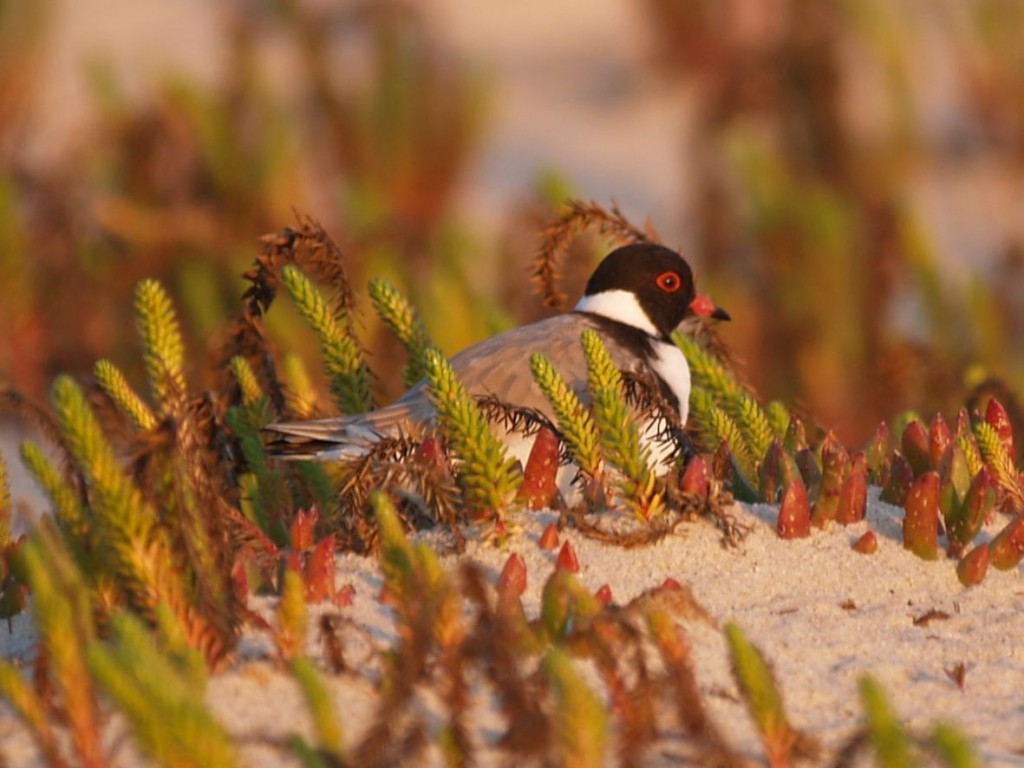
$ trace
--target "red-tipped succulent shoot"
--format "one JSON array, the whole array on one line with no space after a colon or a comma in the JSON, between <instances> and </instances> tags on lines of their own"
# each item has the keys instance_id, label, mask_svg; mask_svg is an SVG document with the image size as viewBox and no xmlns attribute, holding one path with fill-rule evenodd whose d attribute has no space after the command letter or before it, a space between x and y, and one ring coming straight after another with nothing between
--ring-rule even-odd
<instances>
[{"instance_id":1,"label":"red-tipped succulent shoot","mask_svg":"<svg viewBox=\"0 0 1024 768\"><path fill-rule=\"evenodd\" d=\"M560 542L559 537L559 530L555 524L551 523L543 531L539 540L539 544L540 548L546 551L553 551L558 547Z\"/></svg>"},{"instance_id":2,"label":"red-tipped succulent shoot","mask_svg":"<svg viewBox=\"0 0 1024 768\"><path fill-rule=\"evenodd\" d=\"M498 593L519 596L525 592L527 585L527 569L524 559L517 553L513 553L508 558L499 576L496 587Z\"/></svg>"},{"instance_id":3,"label":"red-tipped succulent shoot","mask_svg":"<svg viewBox=\"0 0 1024 768\"><path fill-rule=\"evenodd\" d=\"M612 603L613 598L611 589L609 585L606 583L601 586L598 589L595 593L595 597L604 605L608 605Z\"/></svg>"},{"instance_id":4,"label":"red-tipped succulent shoot","mask_svg":"<svg viewBox=\"0 0 1024 768\"><path fill-rule=\"evenodd\" d=\"M681 584L674 577L668 577L662 582L661 589L672 591L673 590L681 590L682 588Z\"/></svg>"},{"instance_id":5,"label":"red-tipped succulent shoot","mask_svg":"<svg viewBox=\"0 0 1024 768\"><path fill-rule=\"evenodd\" d=\"M577 573L580 569L580 565L574 549L570 541L566 541L559 551L556 561L556 569L563 570L572 573Z\"/></svg>"},{"instance_id":6,"label":"red-tipped succulent shoot","mask_svg":"<svg viewBox=\"0 0 1024 768\"><path fill-rule=\"evenodd\" d=\"M760 497L764 502L775 503L784 485L783 475L786 457L781 441L776 437L770 444L758 468L758 477Z\"/></svg>"},{"instance_id":7,"label":"red-tipped succulent shoot","mask_svg":"<svg viewBox=\"0 0 1024 768\"><path fill-rule=\"evenodd\" d=\"M958 498L964 498L972 482L971 473L962 449L955 443L950 443L946 448L942 458L937 466L942 484L951 486Z\"/></svg>"},{"instance_id":8,"label":"red-tipped succulent shoot","mask_svg":"<svg viewBox=\"0 0 1024 768\"><path fill-rule=\"evenodd\" d=\"M904 547L924 559L935 559L939 556L937 544L940 482L938 474L933 471L927 471L915 481L905 499L904 506L906 512L903 524Z\"/></svg>"},{"instance_id":9,"label":"red-tipped succulent shoot","mask_svg":"<svg viewBox=\"0 0 1024 768\"><path fill-rule=\"evenodd\" d=\"M534 510L549 508L554 504L558 491L556 479L560 464L560 443L554 432L546 427L542 427L537 433L529 455L518 494L529 509Z\"/></svg>"},{"instance_id":10,"label":"red-tipped succulent shoot","mask_svg":"<svg viewBox=\"0 0 1024 768\"><path fill-rule=\"evenodd\" d=\"M705 500L709 493L711 474L711 467L704 455L696 455L687 464L680 482L680 489L683 493L692 494Z\"/></svg>"},{"instance_id":11,"label":"red-tipped succulent shoot","mask_svg":"<svg viewBox=\"0 0 1024 768\"><path fill-rule=\"evenodd\" d=\"M947 550L951 556L958 556L973 540L984 523L986 516L994 507L997 496L996 484L988 467L983 467L975 477L962 500L956 503L944 499L952 494L952 485L948 488L943 488L941 503L948 504L951 510L947 513L943 508L948 543Z\"/></svg>"},{"instance_id":12,"label":"red-tipped succulent shoot","mask_svg":"<svg viewBox=\"0 0 1024 768\"><path fill-rule=\"evenodd\" d=\"M797 415L792 415L783 440L783 444L787 453L792 455L808 447L807 444L805 428L801 419Z\"/></svg>"},{"instance_id":13,"label":"red-tipped succulent shoot","mask_svg":"<svg viewBox=\"0 0 1024 768\"><path fill-rule=\"evenodd\" d=\"M885 468L885 464L889 451L891 439L891 431L887 423L883 421L878 426L866 445L864 450L869 479L872 483L880 484Z\"/></svg>"},{"instance_id":14,"label":"red-tipped succulent shoot","mask_svg":"<svg viewBox=\"0 0 1024 768\"><path fill-rule=\"evenodd\" d=\"M864 519L867 501L867 467L865 453L858 452L852 459L849 470L840 492L836 516L838 522L845 525L858 522Z\"/></svg>"},{"instance_id":15,"label":"red-tipped succulent shoot","mask_svg":"<svg viewBox=\"0 0 1024 768\"><path fill-rule=\"evenodd\" d=\"M935 469L941 464L944 454L953 441L953 437L948 424L941 413L937 413L930 424L929 431L929 450L930 466Z\"/></svg>"},{"instance_id":16,"label":"red-tipped succulent shoot","mask_svg":"<svg viewBox=\"0 0 1024 768\"><path fill-rule=\"evenodd\" d=\"M986 542L977 546L963 557L957 565L957 577L964 586L972 586L981 582L985 577L990 560L990 545Z\"/></svg>"},{"instance_id":17,"label":"red-tipped succulent shoot","mask_svg":"<svg viewBox=\"0 0 1024 768\"><path fill-rule=\"evenodd\" d=\"M1017 566L1024 557L1024 513L1018 513L993 539L990 544L991 564L996 568L1002 570L1008 570Z\"/></svg>"},{"instance_id":18,"label":"red-tipped succulent shoot","mask_svg":"<svg viewBox=\"0 0 1024 768\"><path fill-rule=\"evenodd\" d=\"M962 407L958 412L955 425L955 435L958 440L961 436L972 433L971 417L967 409Z\"/></svg>"},{"instance_id":19,"label":"red-tipped succulent shoot","mask_svg":"<svg viewBox=\"0 0 1024 768\"><path fill-rule=\"evenodd\" d=\"M440 471L448 472L449 468L442 441L437 436L428 436L418 446L416 452L417 459L424 464L431 466Z\"/></svg>"},{"instance_id":20,"label":"red-tipped succulent shoot","mask_svg":"<svg viewBox=\"0 0 1024 768\"><path fill-rule=\"evenodd\" d=\"M914 473L907 459L899 452L894 452L890 465L889 479L879 496L881 500L896 506L902 506L909 491L914 481Z\"/></svg>"},{"instance_id":21,"label":"red-tipped succulent shoot","mask_svg":"<svg viewBox=\"0 0 1024 768\"><path fill-rule=\"evenodd\" d=\"M1016 463L1016 452L1014 443L1012 423L1006 410L998 399L991 397L988 401L985 416L985 421L994 428L1005 448L1012 462Z\"/></svg>"},{"instance_id":22,"label":"red-tipped succulent shoot","mask_svg":"<svg viewBox=\"0 0 1024 768\"><path fill-rule=\"evenodd\" d=\"M833 433L829 432L822 446L822 476L818 495L811 514L811 524L817 527L823 527L828 521L836 519L841 491L845 480L849 461L847 452Z\"/></svg>"},{"instance_id":23,"label":"red-tipped succulent shoot","mask_svg":"<svg viewBox=\"0 0 1024 768\"><path fill-rule=\"evenodd\" d=\"M313 603L319 602L333 598L336 592L335 581L335 535L328 535L321 539L311 551L306 561L304 571L304 579L306 587L306 601Z\"/></svg>"},{"instance_id":24,"label":"red-tipped succulent shoot","mask_svg":"<svg viewBox=\"0 0 1024 768\"><path fill-rule=\"evenodd\" d=\"M810 510L805 486L802 479L797 477L784 490L777 523L777 531L780 538L787 539L806 537L810 535Z\"/></svg>"},{"instance_id":25,"label":"red-tipped succulent shoot","mask_svg":"<svg viewBox=\"0 0 1024 768\"><path fill-rule=\"evenodd\" d=\"M911 467L916 478L931 468L931 461L930 438L928 432L920 421L914 420L907 424L901 439L901 450Z\"/></svg>"},{"instance_id":26,"label":"red-tipped succulent shoot","mask_svg":"<svg viewBox=\"0 0 1024 768\"><path fill-rule=\"evenodd\" d=\"M817 491L820 486L822 477L822 469L820 461L814 451L806 447L799 450L795 455L795 461L806 490L812 497Z\"/></svg>"},{"instance_id":27,"label":"red-tipped succulent shoot","mask_svg":"<svg viewBox=\"0 0 1024 768\"><path fill-rule=\"evenodd\" d=\"M878 547L878 542L877 537L874 531L869 530L857 539L852 546L853 551L863 554L872 554L876 552Z\"/></svg>"},{"instance_id":28,"label":"red-tipped succulent shoot","mask_svg":"<svg viewBox=\"0 0 1024 768\"><path fill-rule=\"evenodd\" d=\"M319 519L318 509L315 505L306 510L298 510L289 530L291 549L297 552L302 552L313 547L315 539L315 527Z\"/></svg>"}]
</instances>

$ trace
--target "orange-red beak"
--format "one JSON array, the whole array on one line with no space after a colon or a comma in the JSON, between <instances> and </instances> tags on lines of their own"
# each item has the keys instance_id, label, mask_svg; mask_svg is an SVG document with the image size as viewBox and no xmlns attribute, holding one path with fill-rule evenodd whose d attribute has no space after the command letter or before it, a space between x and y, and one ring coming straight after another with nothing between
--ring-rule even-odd
<instances>
[{"instance_id":1,"label":"orange-red beak","mask_svg":"<svg viewBox=\"0 0 1024 768\"><path fill-rule=\"evenodd\" d=\"M690 305L690 310L696 315L702 317L720 320L731 320L731 317L727 311L716 306L710 298L704 294L697 294Z\"/></svg>"}]
</instances>

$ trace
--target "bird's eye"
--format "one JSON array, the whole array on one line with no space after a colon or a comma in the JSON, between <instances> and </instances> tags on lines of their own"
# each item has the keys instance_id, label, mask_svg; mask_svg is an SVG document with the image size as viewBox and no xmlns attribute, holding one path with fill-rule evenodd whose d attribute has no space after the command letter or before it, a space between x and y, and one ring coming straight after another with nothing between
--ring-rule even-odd
<instances>
[{"instance_id":1,"label":"bird's eye","mask_svg":"<svg viewBox=\"0 0 1024 768\"><path fill-rule=\"evenodd\" d=\"M678 273L672 271L668 271L663 273L656 278L656 283L660 289L668 293L676 292L682 286L682 281Z\"/></svg>"}]
</instances>

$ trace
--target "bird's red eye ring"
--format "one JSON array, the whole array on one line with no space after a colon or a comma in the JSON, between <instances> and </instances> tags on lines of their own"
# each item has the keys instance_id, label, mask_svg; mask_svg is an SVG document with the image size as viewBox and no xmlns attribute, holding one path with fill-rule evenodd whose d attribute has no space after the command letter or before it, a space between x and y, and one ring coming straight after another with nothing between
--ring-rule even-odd
<instances>
[{"instance_id":1,"label":"bird's red eye ring","mask_svg":"<svg viewBox=\"0 0 1024 768\"><path fill-rule=\"evenodd\" d=\"M670 270L659 275L656 279L656 283L660 289L667 293L672 293L678 291L682 285L682 281L678 273Z\"/></svg>"}]
</instances>

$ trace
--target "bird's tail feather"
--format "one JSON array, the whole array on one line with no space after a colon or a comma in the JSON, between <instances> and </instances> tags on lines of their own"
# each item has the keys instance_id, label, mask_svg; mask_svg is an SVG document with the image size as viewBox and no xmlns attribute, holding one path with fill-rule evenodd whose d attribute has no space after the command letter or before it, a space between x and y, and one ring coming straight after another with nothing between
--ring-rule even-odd
<instances>
[{"instance_id":1,"label":"bird's tail feather","mask_svg":"<svg viewBox=\"0 0 1024 768\"><path fill-rule=\"evenodd\" d=\"M357 457L365 453L370 445L384 436L355 419L340 419L282 422L267 425L264 430L271 435L266 445L268 453L274 456L290 460L333 461Z\"/></svg>"}]
</instances>

